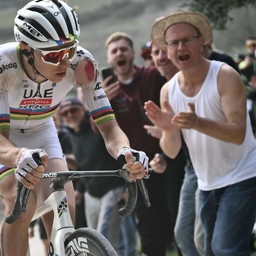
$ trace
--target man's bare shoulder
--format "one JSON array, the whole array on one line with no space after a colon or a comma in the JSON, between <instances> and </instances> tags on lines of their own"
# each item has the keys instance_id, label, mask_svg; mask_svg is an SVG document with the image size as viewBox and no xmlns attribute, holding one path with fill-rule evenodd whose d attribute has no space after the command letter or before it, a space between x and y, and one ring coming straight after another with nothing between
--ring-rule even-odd
<instances>
[{"instance_id":1,"label":"man's bare shoulder","mask_svg":"<svg viewBox=\"0 0 256 256\"><path fill-rule=\"evenodd\" d=\"M219 94L221 97L225 95L232 95L233 99L235 99L235 95L237 97L246 97L245 94L246 88L244 83L239 73L233 68L227 64L224 63L221 67L217 77L217 85Z\"/></svg>"}]
</instances>

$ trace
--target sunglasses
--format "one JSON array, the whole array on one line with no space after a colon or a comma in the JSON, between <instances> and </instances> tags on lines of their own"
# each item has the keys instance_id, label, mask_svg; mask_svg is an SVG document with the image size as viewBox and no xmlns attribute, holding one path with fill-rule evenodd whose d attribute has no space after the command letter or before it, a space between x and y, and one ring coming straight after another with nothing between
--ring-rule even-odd
<instances>
[{"instance_id":1,"label":"sunglasses","mask_svg":"<svg viewBox=\"0 0 256 256\"><path fill-rule=\"evenodd\" d=\"M256 43L250 43L245 45L248 47L256 47Z\"/></svg>"},{"instance_id":2,"label":"sunglasses","mask_svg":"<svg viewBox=\"0 0 256 256\"><path fill-rule=\"evenodd\" d=\"M37 51L41 53L42 55L41 57L44 63L50 64L56 66L58 66L62 60L66 57L70 60L73 60L74 57L76 52L77 47L79 43L78 39L74 41L76 42L72 45L68 47L59 49L58 50L54 50L46 51L48 50L34 49Z\"/></svg>"},{"instance_id":3,"label":"sunglasses","mask_svg":"<svg viewBox=\"0 0 256 256\"><path fill-rule=\"evenodd\" d=\"M62 117L67 117L69 113L72 115L77 113L78 112L80 108L71 108L71 109L64 111L60 114Z\"/></svg>"}]
</instances>

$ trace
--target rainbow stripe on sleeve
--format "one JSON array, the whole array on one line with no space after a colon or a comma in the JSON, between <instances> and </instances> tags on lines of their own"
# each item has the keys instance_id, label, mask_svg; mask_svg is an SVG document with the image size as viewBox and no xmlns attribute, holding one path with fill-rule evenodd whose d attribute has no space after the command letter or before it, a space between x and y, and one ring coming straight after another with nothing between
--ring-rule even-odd
<instances>
[{"instance_id":1,"label":"rainbow stripe on sleeve","mask_svg":"<svg viewBox=\"0 0 256 256\"><path fill-rule=\"evenodd\" d=\"M0 172L0 181L5 177L8 175L12 174L13 172L14 174L15 168L12 168L1 165Z\"/></svg>"},{"instance_id":2,"label":"rainbow stripe on sleeve","mask_svg":"<svg viewBox=\"0 0 256 256\"><path fill-rule=\"evenodd\" d=\"M3 114L1 115L0 116L0 130L9 129L10 129L10 115L8 114Z\"/></svg>"},{"instance_id":3,"label":"rainbow stripe on sleeve","mask_svg":"<svg viewBox=\"0 0 256 256\"><path fill-rule=\"evenodd\" d=\"M101 108L94 111L90 112L93 119L97 126L98 125L99 125L106 122L111 120L115 120L115 116L112 108L110 107L112 106L107 106L102 108Z\"/></svg>"}]
</instances>

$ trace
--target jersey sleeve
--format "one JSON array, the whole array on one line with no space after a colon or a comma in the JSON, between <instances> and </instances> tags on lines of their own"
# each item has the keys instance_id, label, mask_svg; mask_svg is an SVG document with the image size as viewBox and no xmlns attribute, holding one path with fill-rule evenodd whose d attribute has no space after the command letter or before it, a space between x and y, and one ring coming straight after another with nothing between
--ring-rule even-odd
<instances>
[{"instance_id":1,"label":"jersey sleeve","mask_svg":"<svg viewBox=\"0 0 256 256\"><path fill-rule=\"evenodd\" d=\"M80 86L82 89L85 101L87 105L91 115L96 125L99 125L110 120L115 120L115 116L113 110L107 97L101 85L101 82L99 70L97 61L94 58L91 53L86 50L82 48L80 50L80 55L83 55L83 59L85 59L89 61L93 64L94 68L94 78L90 84Z\"/></svg>"},{"instance_id":2,"label":"jersey sleeve","mask_svg":"<svg viewBox=\"0 0 256 256\"><path fill-rule=\"evenodd\" d=\"M2 89L0 89L0 130L10 129L10 111L8 101L8 95L6 90Z\"/></svg>"},{"instance_id":3,"label":"jersey sleeve","mask_svg":"<svg viewBox=\"0 0 256 256\"><path fill-rule=\"evenodd\" d=\"M110 120L114 120L115 118L113 110L107 97L101 85L100 77L101 76L97 75L97 79L95 83L85 86L82 87L83 94L87 105L91 115L96 125L99 125Z\"/></svg>"}]
</instances>

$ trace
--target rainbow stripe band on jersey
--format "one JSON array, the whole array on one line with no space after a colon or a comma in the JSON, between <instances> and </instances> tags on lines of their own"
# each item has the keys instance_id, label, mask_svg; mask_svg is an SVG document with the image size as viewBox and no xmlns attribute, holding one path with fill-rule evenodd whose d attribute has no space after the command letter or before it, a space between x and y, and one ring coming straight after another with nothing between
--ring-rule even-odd
<instances>
[{"instance_id":1,"label":"rainbow stripe band on jersey","mask_svg":"<svg viewBox=\"0 0 256 256\"><path fill-rule=\"evenodd\" d=\"M8 114L3 114L1 115L0 116L0 130L9 129L10 129L10 115Z\"/></svg>"},{"instance_id":2,"label":"rainbow stripe band on jersey","mask_svg":"<svg viewBox=\"0 0 256 256\"><path fill-rule=\"evenodd\" d=\"M20 109L10 108L11 114L11 119L14 120L24 120L28 118L28 115L30 120L39 120L47 118L53 115L56 111L59 105L59 104L56 105L50 108L34 109Z\"/></svg>"},{"instance_id":3,"label":"rainbow stripe band on jersey","mask_svg":"<svg viewBox=\"0 0 256 256\"><path fill-rule=\"evenodd\" d=\"M99 125L106 122L111 120L115 120L115 116L112 108L110 107L112 106L107 106L102 108L101 108L97 110L90 112L92 117L96 124L97 125Z\"/></svg>"},{"instance_id":4,"label":"rainbow stripe band on jersey","mask_svg":"<svg viewBox=\"0 0 256 256\"><path fill-rule=\"evenodd\" d=\"M0 181L5 177L9 175L14 173L15 169L16 168L5 167L7 166L2 166L0 169Z\"/></svg>"}]
</instances>

